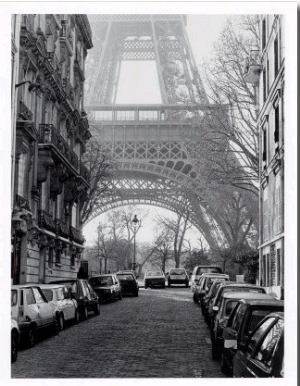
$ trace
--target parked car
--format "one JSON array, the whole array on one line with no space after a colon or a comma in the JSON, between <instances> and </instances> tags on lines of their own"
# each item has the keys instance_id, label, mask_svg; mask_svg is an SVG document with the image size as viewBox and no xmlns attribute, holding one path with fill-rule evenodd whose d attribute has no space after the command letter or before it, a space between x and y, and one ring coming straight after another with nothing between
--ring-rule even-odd
<instances>
[{"instance_id":1,"label":"parked car","mask_svg":"<svg viewBox=\"0 0 300 386\"><path fill-rule=\"evenodd\" d=\"M212 350L212 358L215 360L220 358L223 350L224 345L223 330L227 326L227 322L233 309L234 309L240 299L267 299L271 300L273 298L271 296L266 294L260 293L252 293L231 291L226 293L221 296L219 309L216 315L213 327L212 328L211 340Z\"/></svg>"},{"instance_id":2,"label":"parked car","mask_svg":"<svg viewBox=\"0 0 300 386\"><path fill-rule=\"evenodd\" d=\"M35 284L24 284L22 285L12 285L11 290L11 316L18 324L21 336L21 339L24 339L28 347L32 347L35 345L37 337L37 333L44 328L51 328L55 335L59 333L58 321L56 317L57 313L55 312L58 310L51 307L39 286Z\"/></svg>"},{"instance_id":3,"label":"parked car","mask_svg":"<svg viewBox=\"0 0 300 386\"><path fill-rule=\"evenodd\" d=\"M211 329L213 327L214 321L216 315L219 310L220 302L221 297L226 293L235 291L238 292L262 293L266 293L265 289L262 287L255 285L243 283L232 282L228 281L230 282L225 282L220 285L218 290L215 296L212 300L209 305L208 316L210 320Z\"/></svg>"},{"instance_id":4,"label":"parked car","mask_svg":"<svg viewBox=\"0 0 300 386\"><path fill-rule=\"evenodd\" d=\"M245 345L240 346L233 360L233 376L246 378L250 377L263 378L265 377L280 378L284 377L284 313L282 312L268 314L257 326L250 335Z\"/></svg>"},{"instance_id":5,"label":"parked car","mask_svg":"<svg viewBox=\"0 0 300 386\"><path fill-rule=\"evenodd\" d=\"M200 276L204 273L221 273L223 272L221 268L219 266L211 265L198 265L200 266L195 266L192 272L191 278L190 282L191 290L193 290L195 286L195 282L199 280Z\"/></svg>"},{"instance_id":6,"label":"parked car","mask_svg":"<svg viewBox=\"0 0 300 386\"><path fill-rule=\"evenodd\" d=\"M224 346L221 361L221 368L224 373L232 375L233 359L237 351L237 347L241 348L245 346L247 339L259 322L267 315L273 312L283 312L284 308L284 302L280 300L270 299L261 300L253 299L241 299L236 306L229 317L227 325L223 332Z\"/></svg>"},{"instance_id":7,"label":"parked car","mask_svg":"<svg viewBox=\"0 0 300 386\"><path fill-rule=\"evenodd\" d=\"M112 274L105 274L101 275L92 276L89 280L90 284L99 297L100 301L109 301L113 302L117 299L122 299L122 292L121 285L116 275Z\"/></svg>"},{"instance_id":8,"label":"parked car","mask_svg":"<svg viewBox=\"0 0 300 386\"><path fill-rule=\"evenodd\" d=\"M132 273L136 279L140 277L139 276L134 270L123 270L119 272L126 273Z\"/></svg>"},{"instance_id":9,"label":"parked car","mask_svg":"<svg viewBox=\"0 0 300 386\"><path fill-rule=\"evenodd\" d=\"M202 300L209 290L212 284L217 278L221 278L225 281L229 281L229 275L223 274L207 273L203 273L200 278L198 282L196 280L196 283L193 294L193 299L195 303L200 303L202 308Z\"/></svg>"},{"instance_id":10,"label":"parked car","mask_svg":"<svg viewBox=\"0 0 300 386\"><path fill-rule=\"evenodd\" d=\"M72 298L70 293L65 285L59 284L40 284L40 288L41 288L50 305L55 309L57 309L58 314L57 317L59 321L59 327L62 331L66 322L73 320L75 323L79 323L79 316L78 307L76 299Z\"/></svg>"},{"instance_id":11,"label":"parked car","mask_svg":"<svg viewBox=\"0 0 300 386\"><path fill-rule=\"evenodd\" d=\"M138 283L134 274L128 271L121 271L116 273L116 275L121 285L122 296L123 295L125 295L130 294L135 296L138 297L139 291L139 287Z\"/></svg>"},{"instance_id":12,"label":"parked car","mask_svg":"<svg viewBox=\"0 0 300 386\"><path fill-rule=\"evenodd\" d=\"M204 317L205 321L209 324L208 312L209 302L213 299L216 294L219 287L222 282L228 281L224 278L218 278L214 280L208 292L204 295L203 300L201 303L201 306L202 314Z\"/></svg>"},{"instance_id":13,"label":"parked car","mask_svg":"<svg viewBox=\"0 0 300 386\"><path fill-rule=\"evenodd\" d=\"M156 270L147 270L144 277L145 288L150 287L161 286L159 287L165 288L165 276L162 270L158 269Z\"/></svg>"},{"instance_id":14,"label":"parked car","mask_svg":"<svg viewBox=\"0 0 300 386\"><path fill-rule=\"evenodd\" d=\"M87 280L83 279L62 279L60 280L51 281L50 284L64 284L68 289L70 293L72 298L76 299L77 302L79 315L81 319L86 320L90 311L93 311L95 315L100 315L100 309L99 298L95 292L89 284Z\"/></svg>"},{"instance_id":15,"label":"parked car","mask_svg":"<svg viewBox=\"0 0 300 386\"><path fill-rule=\"evenodd\" d=\"M183 284L187 287L189 287L189 276L186 270L182 268L174 268L170 270L167 281L168 283L168 287L171 287L171 285L176 284Z\"/></svg>"},{"instance_id":16,"label":"parked car","mask_svg":"<svg viewBox=\"0 0 300 386\"><path fill-rule=\"evenodd\" d=\"M17 360L18 352L20 337L20 331L18 325L18 323L13 319L11 319L11 363L15 362Z\"/></svg>"}]
</instances>

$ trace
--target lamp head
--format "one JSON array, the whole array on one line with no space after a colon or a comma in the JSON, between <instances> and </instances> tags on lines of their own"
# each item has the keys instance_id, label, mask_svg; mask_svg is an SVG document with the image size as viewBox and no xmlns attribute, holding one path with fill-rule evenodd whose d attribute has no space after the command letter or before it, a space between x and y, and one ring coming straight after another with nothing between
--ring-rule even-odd
<instances>
[{"instance_id":1,"label":"lamp head","mask_svg":"<svg viewBox=\"0 0 300 386\"><path fill-rule=\"evenodd\" d=\"M132 221L133 225L133 226L137 226L139 221L137 218L137 215L134 215L134 217Z\"/></svg>"}]
</instances>

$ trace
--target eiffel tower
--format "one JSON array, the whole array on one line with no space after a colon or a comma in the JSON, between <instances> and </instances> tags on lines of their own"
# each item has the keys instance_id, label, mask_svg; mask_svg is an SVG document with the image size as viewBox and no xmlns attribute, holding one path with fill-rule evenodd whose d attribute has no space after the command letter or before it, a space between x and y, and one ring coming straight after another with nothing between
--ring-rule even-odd
<instances>
[{"instance_id":1,"label":"eiffel tower","mask_svg":"<svg viewBox=\"0 0 300 386\"><path fill-rule=\"evenodd\" d=\"M212 250L216 250L219 243L223 238L222 231L209 207L207 199L202 197L203 185L201 178L201 170L195 165L192 147L187 146L186 138L189 131L194 130L199 120L210 106L192 52L186 30L187 18L183 15L123 15L88 15L92 27L94 48L89 55L87 62L87 71L90 75L86 82L86 109L96 126L104 150L117 164L110 190L103 193L100 204L89 220L111 209L122 205L145 204L157 206L184 213L188 209L191 221L205 237ZM116 104L121 65L122 61L156 61L162 103L147 105L136 104L132 105ZM197 116L197 122L192 118Z\"/></svg>"}]
</instances>

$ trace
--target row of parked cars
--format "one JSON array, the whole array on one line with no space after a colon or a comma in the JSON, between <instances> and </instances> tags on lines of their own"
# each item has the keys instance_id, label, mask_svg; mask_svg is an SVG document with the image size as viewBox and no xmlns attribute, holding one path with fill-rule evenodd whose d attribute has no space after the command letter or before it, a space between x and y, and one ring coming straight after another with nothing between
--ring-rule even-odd
<instances>
[{"instance_id":1,"label":"row of parked cars","mask_svg":"<svg viewBox=\"0 0 300 386\"><path fill-rule=\"evenodd\" d=\"M48 284L31 284L13 285L11 288L11 362L16 362L20 340L28 347L33 347L37 339L38 333L47 329L57 335L69 323L79 323L80 320L86 320L91 312L95 315L100 315L100 303L106 301L114 301L117 299L122 299L123 295L131 294L138 297L139 287L135 274L131 271L124 271L114 274L109 274L93 276L88 280L82 279L62 279L53 281Z\"/></svg>"},{"instance_id":2,"label":"row of parked cars","mask_svg":"<svg viewBox=\"0 0 300 386\"><path fill-rule=\"evenodd\" d=\"M169 272L165 274L161 269L153 270L146 270L144 278L144 284L145 288L161 287L164 288L166 287L166 281L169 288L170 287L175 284L176 285L184 285L185 287L189 287L189 276L187 272L184 268L174 268Z\"/></svg>"},{"instance_id":3,"label":"row of parked cars","mask_svg":"<svg viewBox=\"0 0 300 386\"><path fill-rule=\"evenodd\" d=\"M212 358L220 361L222 371L229 376L238 377L283 377L284 371L284 302L266 293L264 288L256 285L235 282L230 280L228 275L219 273L203 273L196 281L192 289L194 302L200 305L203 316L210 329Z\"/></svg>"}]
</instances>

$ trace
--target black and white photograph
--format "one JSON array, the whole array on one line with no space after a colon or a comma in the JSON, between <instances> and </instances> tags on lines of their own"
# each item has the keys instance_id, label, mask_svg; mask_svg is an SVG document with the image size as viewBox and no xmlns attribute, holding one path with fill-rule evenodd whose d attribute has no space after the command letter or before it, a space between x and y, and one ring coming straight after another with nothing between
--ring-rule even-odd
<instances>
[{"instance_id":1,"label":"black and white photograph","mask_svg":"<svg viewBox=\"0 0 300 386\"><path fill-rule=\"evenodd\" d=\"M0 271L3 306L1 310L3 351L1 369L3 384L39 382L101 382L137 384L198 384L200 378L207 384L215 384L236 378L263 378L255 382L271 382L264 378L279 378L284 385L295 385L297 378L297 238L296 232L297 136L297 2L124 2L1 2L4 37L1 78L2 129L0 133L1 175L1 250ZM10 311L11 338L7 335Z\"/></svg>"}]
</instances>

